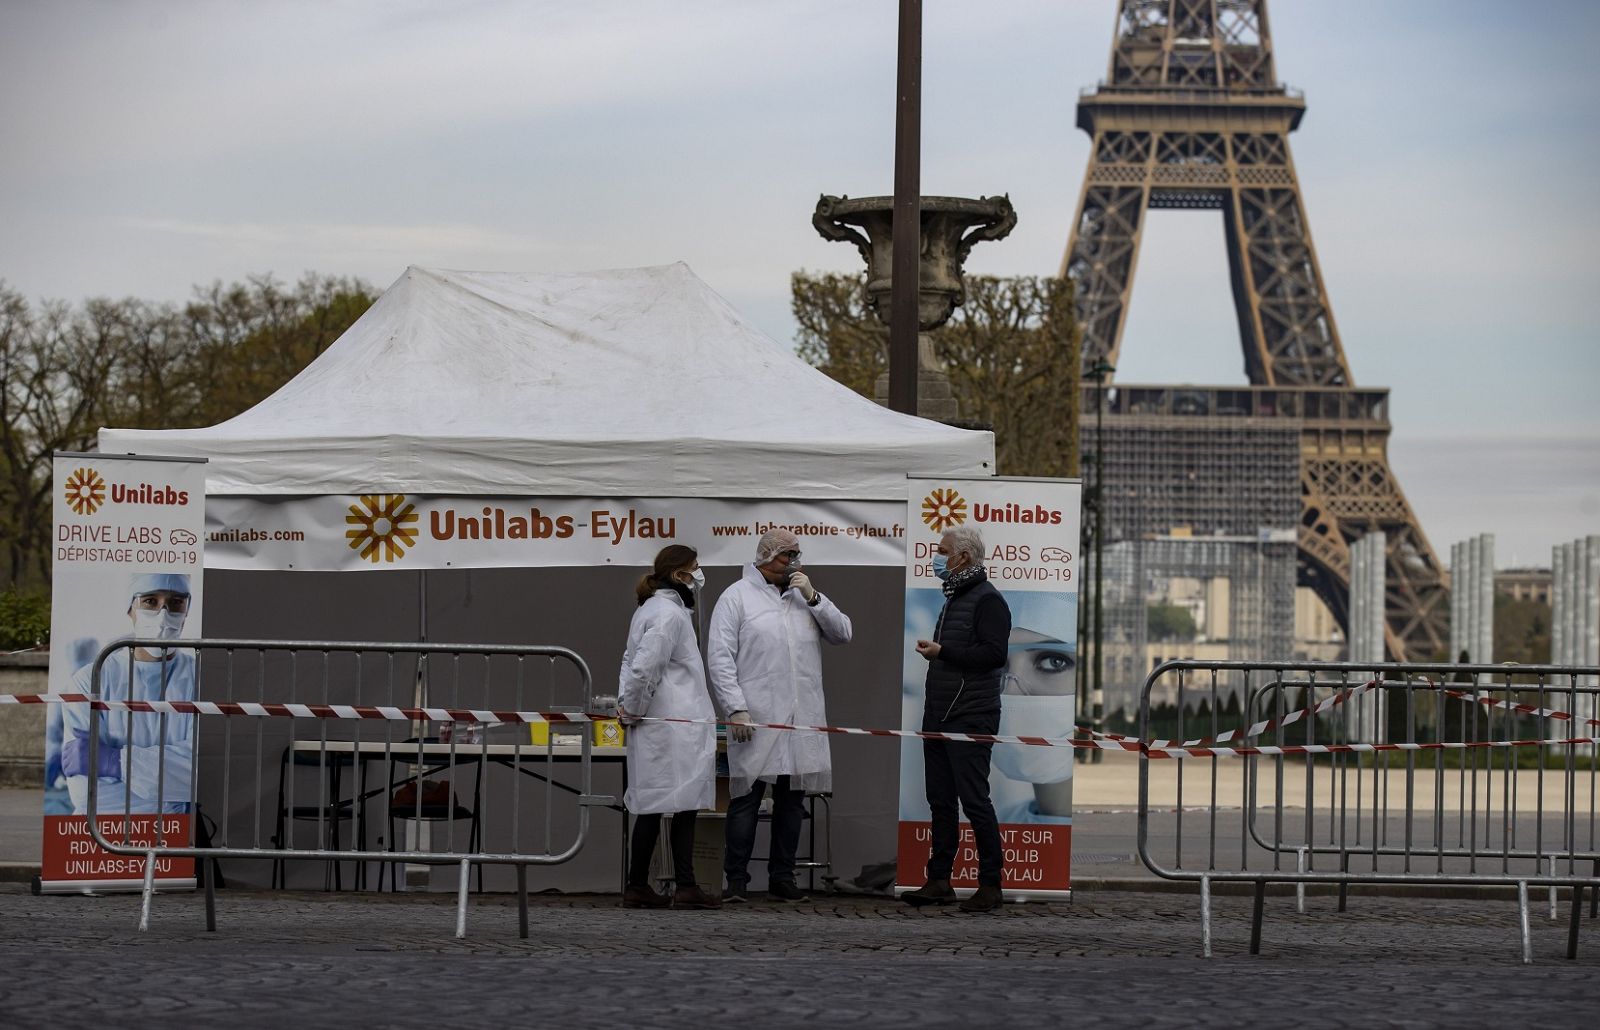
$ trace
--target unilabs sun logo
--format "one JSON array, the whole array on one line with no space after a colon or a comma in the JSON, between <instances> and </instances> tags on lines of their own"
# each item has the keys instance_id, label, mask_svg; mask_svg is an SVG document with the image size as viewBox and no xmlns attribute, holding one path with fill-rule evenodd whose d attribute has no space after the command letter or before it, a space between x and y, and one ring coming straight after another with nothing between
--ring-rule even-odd
<instances>
[{"instance_id":1,"label":"unilabs sun logo","mask_svg":"<svg viewBox=\"0 0 1600 1030\"><path fill-rule=\"evenodd\" d=\"M418 530L411 525L420 520L413 504L406 502L404 495L362 495L358 503L350 505L345 520L352 527L345 532L351 549L358 550L360 558L376 563L381 559L390 563L401 557L417 540Z\"/></svg>"},{"instance_id":2,"label":"unilabs sun logo","mask_svg":"<svg viewBox=\"0 0 1600 1030\"><path fill-rule=\"evenodd\" d=\"M934 533L942 533L946 530L966 522L967 503L954 488L937 488L924 498L922 506L922 519Z\"/></svg>"},{"instance_id":3,"label":"unilabs sun logo","mask_svg":"<svg viewBox=\"0 0 1600 1030\"><path fill-rule=\"evenodd\" d=\"M104 502L106 493L106 484L97 471L91 468L78 468L67 477L64 488L66 502L76 515L93 515Z\"/></svg>"}]
</instances>

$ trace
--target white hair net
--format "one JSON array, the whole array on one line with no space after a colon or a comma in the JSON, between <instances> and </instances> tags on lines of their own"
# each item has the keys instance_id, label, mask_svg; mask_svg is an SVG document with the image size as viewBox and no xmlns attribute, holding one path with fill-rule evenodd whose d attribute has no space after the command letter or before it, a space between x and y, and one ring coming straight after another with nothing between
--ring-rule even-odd
<instances>
[{"instance_id":1,"label":"white hair net","mask_svg":"<svg viewBox=\"0 0 1600 1030\"><path fill-rule=\"evenodd\" d=\"M773 529L764 534L758 542L755 562L759 565L769 562L783 551L798 548L799 540L795 534L785 529Z\"/></svg>"}]
</instances>

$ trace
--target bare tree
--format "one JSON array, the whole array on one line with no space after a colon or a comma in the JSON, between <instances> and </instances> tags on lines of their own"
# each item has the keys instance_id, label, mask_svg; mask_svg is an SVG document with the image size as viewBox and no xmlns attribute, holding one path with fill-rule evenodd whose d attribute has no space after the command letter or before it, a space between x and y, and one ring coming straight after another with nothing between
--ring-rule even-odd
<instances>
[{"instance_id":1,"label":"bare tree","mask_svg":"<svg viewBox=\"0 0 1600 1030\"><path fill-rule=\"evenodd\" d=\"M125 309L109 302L92 301L77 312L59 303L48 304L35 316L19 295L0 286L0 406L4 427L0 432L1 514L6 526L6 575L12 584L34 584L48 580L52 520L51 455L58 450L86 450L92 447L109 380L120 356L126 326Z\"/></svg>"},{"instance_id":2,"label":"bare tree","mask_svg":"<svg viewBox=\"0 0 1600 1030\"><path fill-rule=\"evenodd\" d=\"M1078 468L1079 360L1080 335L1074 313L1072 284L1064 279L1024 277L1004 278L968 276L966 300L947 325L932 333L935 352L945 366L963 418L991 425L995 433L998 469L1008 475L1075 476ZM802 358L863 396L872 397L877 377L887 370L887 331L866 308L863 276L798 273L792 276L792 308L799 327L797 350Z\"/></svg>"},{"instance_id":3,"label":"bare tree","mask_svg":"<svg viewBox=\"0 0 1600 1030\"><path fill-rule=\"evenodd\" d=\"M311 275L288 290L266 275L233 285L212 284L183 307L94 298L74 307L54 300L34 307L0 281L0 540L0 584L29 589L48 583L53 512L51 455L56 451L92 451L101 427L182 428L215 424L242 412L288 382L367 310L375 296L359 281Z\"/></svg>"}]
</instances>

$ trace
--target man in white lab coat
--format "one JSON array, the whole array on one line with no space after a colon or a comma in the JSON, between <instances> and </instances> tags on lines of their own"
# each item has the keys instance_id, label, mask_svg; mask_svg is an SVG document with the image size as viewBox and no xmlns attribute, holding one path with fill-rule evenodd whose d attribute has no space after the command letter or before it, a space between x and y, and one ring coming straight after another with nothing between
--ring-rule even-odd
<instances>
[{"instance_id":1,"label":"man in white lab coat","mask_svg":"<svg viewBox=\"0 0 1600 1030\"><path fill-rule=\"evenodd\" d=\"M770 784L773 793L772 838L768 868L768 896L781 901L805 900L795 882L795 860L807 793L831 791L831 760L828 740L822 733L754 728L749 723L826 724L819 643L848 644L852 635L852 620L814 586L802 570L798 537L786 530L774 529L760 538L755 562L744 567L742 578L720 596L710 623L707 652L712 691L729 724L730 803L726 821L725 902L745 901L759 806Z\"/></svg>"}]
</instances>

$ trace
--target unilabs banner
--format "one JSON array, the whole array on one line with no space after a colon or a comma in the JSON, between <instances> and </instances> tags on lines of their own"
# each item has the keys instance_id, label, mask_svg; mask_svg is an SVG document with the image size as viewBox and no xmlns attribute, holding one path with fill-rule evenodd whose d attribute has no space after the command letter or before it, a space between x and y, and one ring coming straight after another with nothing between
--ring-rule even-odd
<instances>
[{"instance_id":1,"label":"unilabs banner","mask_svg":"<svg viewBox=\"0 0 1600 1030\"><path fill-rule=\"evenodd\" d=\"M196 700L196 661L193 651L158 647L115 650L102 664L98 684L93 679L94 661L105 646L120 638L151 640L201 637L205 523L204 462L198 460L59 453L54 456L54 517L50 692L97 694L111 700ZM89 784L94 783L97 822L106 839L138 845L190 845L196 718L184 715L100 712L92 748L89 705L48 705L41 890L55 892L138 888L145 875L145 857L110 854L95 844L88 827ZM194 887L195 875L191 859L157 859L154 876L162 888Z\"/></svg>"},{"instance_id":2,"label":"unilabs banner","mask_svg":"<svg viewBox=\"0 0 1600 1030\"><path fill-rule=\"evenodd\" d=\"M863 501L823 502L654 498L570 498L460 497L376 493L282 498L215 496L209 499L206 527L207 563L213 568L322 571L618 565L648 567L661 547L675 542L696 547L702 565L739 565L752 560L760 535L776 527L793 531L814 562L831 565L902 565L907 525L899 502Z\"/></svg>"},{"instance_id":3,"label":"unilabs banner","mask_svg":"<svg viewBox=\"0 0 1600 1030\"><path fill-rule=\"evenodd\" d=\"M1076 480L998 478L969 480L914 478L908 481L905 624L903 652L902 729L923 730L928 661L915 651L917 639L933 640L946 600L932 561L944 532L968 526L982 535L986 578L1003 594L1011 613L1011 629L1001 681L999 735L1072 738L1076 714L1078 583L1082 485ZM999 825L1004 860L1002 888L1013 899L1061 897L1070 890L1073 748L1001 744L991 747L989 788ZM897 886L906 890L924 884L931 850L931 819L924 777L924 741L902 738ZM962 817L950 883L957 889L977 887L977 849L969 823Z\"/></svg>"}]
</instances>

